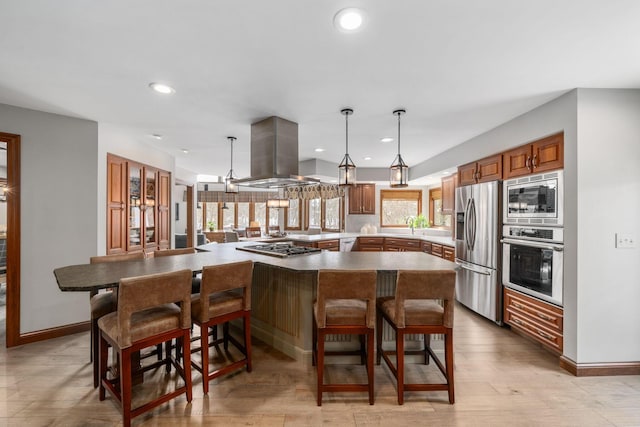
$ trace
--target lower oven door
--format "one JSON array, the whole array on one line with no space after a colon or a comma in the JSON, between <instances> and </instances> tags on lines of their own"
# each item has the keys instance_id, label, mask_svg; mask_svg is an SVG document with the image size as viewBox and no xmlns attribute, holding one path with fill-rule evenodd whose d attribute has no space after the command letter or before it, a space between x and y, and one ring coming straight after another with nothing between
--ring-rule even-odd
<instances>
[{"instance_id":1,"label":"lower oven door","mask_svg":"<svg viewBox=\"0 0 640 427\"><path fill-rule=\"evenodd\" d=\"M506 238L502 240L503 246L503 284L509 287L554 304L562 306L563 302L562 296L563 288L563 245L548 243L510 239Z\"/></svg>"},{"instance_id":2,"label":"lower oven door","mask_svg":"<svg viewBox=\"0 0 640 427\"><path fill-rule=\"evenodd\" d=\"M500 284L500 278L498 270L493 269L469 263L456 258L455 262L460 267L457 271L456 278L456 298L459 302L481 315L501 325L502 323L502 287Z\"/></svg>"}]
</instances>

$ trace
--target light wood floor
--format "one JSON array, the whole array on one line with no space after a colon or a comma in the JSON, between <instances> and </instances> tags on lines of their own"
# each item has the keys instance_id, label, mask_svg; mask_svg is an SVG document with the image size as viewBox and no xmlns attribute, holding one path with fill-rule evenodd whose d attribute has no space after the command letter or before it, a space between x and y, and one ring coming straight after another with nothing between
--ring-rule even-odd
<instances>
[{"instance_id":1,"label":"light wood floor","mask_svg":"<svg viewBox=\"0 0 640 427\"><path fill-rule=\"evenodd\" d=\"M454 337L456 404L448 405L446 392L406 393L404 406L397 406L394 380L385 365L376 366L375 406L368 405L366 393L325 394L322 408L315 405L315 369L292 360L262 343L254 341L254 369L252 373L242 371L213 382L208 397L203 396L200 375L194 371L194 400L188 405L184 396L134 420L134 425L207 425L238 426L242 425L289 426L321 425L354 426L376 425L393 426L421 425L450 426L640 426L640 376L596 377L575 378L558 367L558 358L511 332L479 317L462 306L457 306ZM92 387L91 366L88 360L89 335L84 333L72 336L0 351L0 425L33 426L58 426L119 425L122 417L110 398L99 403L97 390ZM356 381L364 376L364 366L340 365L328 369L327 378L348 377ZM146 395L157 390L157 381L170 388L174 382L160 370L148 377L137 395ZM409 379L435 375L433 365L411 365Z\"/></svg>"}]
</instances>

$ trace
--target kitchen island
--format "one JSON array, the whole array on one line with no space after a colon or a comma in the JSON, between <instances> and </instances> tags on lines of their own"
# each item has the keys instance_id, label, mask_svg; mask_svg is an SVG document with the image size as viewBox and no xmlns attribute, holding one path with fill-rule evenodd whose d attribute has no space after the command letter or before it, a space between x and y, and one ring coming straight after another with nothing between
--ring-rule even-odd
<instances>
[{"instance_id":1,"label":"kitchen island","mask_svg":"<svg viewBox=\"0 0 640 427\"><path fill-rule=\"evenodd\" d=\"M403 269L424 270L455 270L456 264L440 258L420 252L389 253L385 252L340 252L322 251L306 255L282 258L242 251L235 248L254 244L254 242L221 243L198 246L199 253L116 263L75 265L55 269L54 274L61 291L88 291L117 286L121 278L189 269L195 273L202 271L203 266L224 264L251 259L255 264L252 291L252 335L299 361L310 362L312 335L312 302L316 294L317 273L318 269L363 270L376 270L378 274L378 296L391 295L395 292L396 271ZM356 345L349 336L331 336L326 346L346 347ZM391 335L387 331L382 338L388 339ZM420 341L421 337L415 337L408 340Z\"/></svg>"}]
</instances>

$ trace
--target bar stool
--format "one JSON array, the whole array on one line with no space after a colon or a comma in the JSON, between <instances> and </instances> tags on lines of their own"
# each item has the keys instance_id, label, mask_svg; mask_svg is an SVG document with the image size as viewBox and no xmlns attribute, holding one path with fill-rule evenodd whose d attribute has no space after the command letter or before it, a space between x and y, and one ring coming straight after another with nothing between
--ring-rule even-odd
<instances>
[{"instance_id":1,"label":"bar stool","mask_svg":"<svg viewBox=\"0 0 640 427\"><path fill-rule=\"evenodd\" d=\"M143 348L164 343L177 338L185 348L185 354L190 354L190 330L191 270L181 270L176 272L121 279L118 291L118 308L116 312L108 314L98 320L100 335L100 376L99 399L104 401L106 389L121 405L124 426L130 426L131 419L160 405L184 393L189 403L192 399L192 391L191 368L189 359L183 359L182 366L171 356L169 360L184 381L184 385L136 408L132 408L132 355ZM120 363L118 377L112 380L107 378L107 362L109 345L118 354Z\"/></svg>"},{"instance_id":2,"label":"bar stool","mask_svg":"<svg viewBox=\"0 0 640 427\"><path fill-rule=\"evenodd\" d=\"M244 261L214 266L205 266L202 273L201 290L200 295L194 295L191 302L191 309L192 321L201 328L200 337L201 366L192 361L193 367L202 373L204 394L208 394L209 386L209 381L246 365L247 372L251 372L251 330L250 326L251 310L251 289L253 273L253 261ZM223 324L223 338L218 340L216 334L211 345L223 344L226 351L230 341L245 357L225 366L209 372L209 328L216 328L218 324ZM243 318L244 346L229 334L228 321Z\"/></svg>"},{"instance_id":3,"label":"bar stool","mask_svg":"<svg viewBox=\"0 0 640 427\"><path fill-rule=\"evenodd\" d=\"M99 371L97 359L98 355L98 319L107 314L115 311L117 306L117 293L109 289L107 292L98 293L97 291L90 292L91 332L90 330L91 339L91 360L93 363L93 384L94 388L98 388L99 378ZM89 259L91 264L111 262L132 261L145 259L145 255L142 251L135 253L127 253L102 256L94 256Z\"/></svg>"},{"instance_id":4,"label":"bar stool","mask_svg":"<svg viewBox=\"0 0 640 427\"><path fill-rule=\"evenodd\" d=\"M381 297L377 299L377 364L380 364L382 357L397 380L398 404L402 405L404 401L404 390L413 391L425 391L444 390L448 391L449 403L454 404L453 328L453 323L456 273L452 271L432 271L398 270L395 297ZM404 337L408 334L444 334L445 344L445 367L433 351L429 340L425 340L425 349L432 358L445 378L445 383L416 383L406 384L404 378ZM382 333L383 319L387 321L396 333L396 352L382 350ZM389 354L396 354L397 367L390 361ZM442 306L436 300L443 300ZM425 356L425 365L428 360Z\"/></svg>"},{"instance_id":5,"label":"bar stool","mask_svg":"<svg viewBox=\"0 0 640 427\"><path fill-rule=\"evenodd\" d=\"M374 336L376 287L377 275L376 271L356 271L318 270L317 298L313 308L313 365L317 365L317 405L322 406L322 392L349 392L368 391L370 405L374 405ZM367 365L368 384L324 384L324 357L330 355L360 354L362 363ZM325 337L330 334L356 334L360 336L361 347L359 351L351 352L325 351ZM364 348L364 338L366 338L366 352Z\"/></svg>"},{"instance_id":6,"label":"bar stool","mask_svg":"<svg viewBox=\"0 0 640 427\"><path fill-rule=\"evenodd\" d=\"M191 247L186 248L158 250L154 251L154 257L158 258L170 256L190 254L195 254L196 252L195 248ZM200 288L201 278L194 273L192 280L192 288L191 293L196 294L200 292Z\"/></svg>"}]
</instances>

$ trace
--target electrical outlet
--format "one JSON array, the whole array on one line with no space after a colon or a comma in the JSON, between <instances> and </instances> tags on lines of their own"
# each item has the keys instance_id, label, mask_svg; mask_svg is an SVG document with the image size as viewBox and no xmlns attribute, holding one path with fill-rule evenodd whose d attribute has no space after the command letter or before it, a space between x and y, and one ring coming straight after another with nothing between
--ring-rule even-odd
<instances>
[{"instance_id":1,"label":"electrical outlet","mask_svg":"<svg viewBox=\"0 0 640 427\"><path fill-rule=\"evenodd\" d=\"M620 249L631 248L635 248L636 244L636 240L632 234L624 233L616 233L616 248Z\"/></svg>"}]
</instances>

